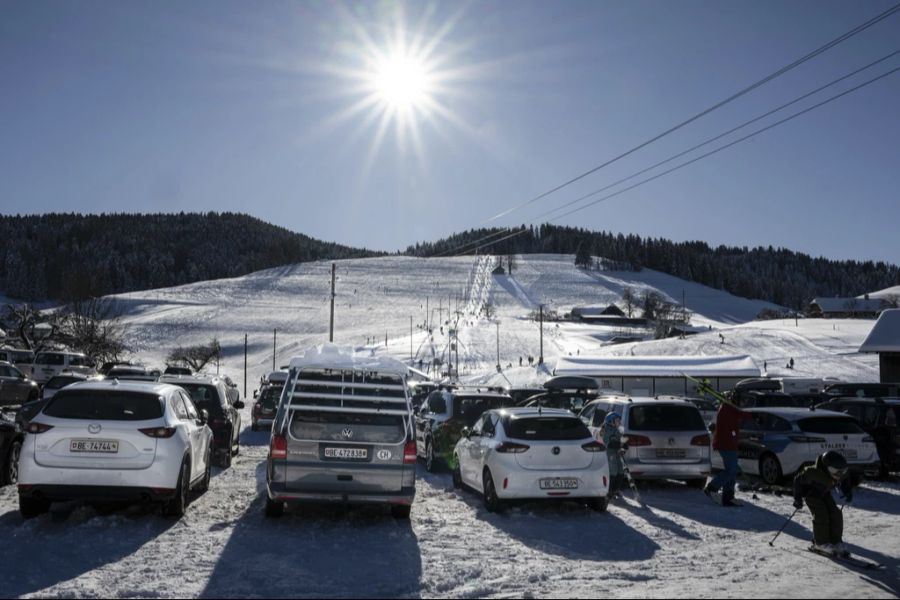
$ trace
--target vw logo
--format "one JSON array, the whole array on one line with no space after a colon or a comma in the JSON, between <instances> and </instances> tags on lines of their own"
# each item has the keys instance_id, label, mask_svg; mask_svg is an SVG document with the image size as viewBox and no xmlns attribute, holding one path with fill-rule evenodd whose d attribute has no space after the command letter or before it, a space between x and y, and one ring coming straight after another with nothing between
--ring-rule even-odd
<instances>
[{"instance_id":1,"label":"vw logo","mask_svg":"<svg viewBox=\"0 0 900 600\"><path fill-rule=\"evenodd\" d=\"M344 428L341 433L342 437L346 438L350 438L354 435L352 429L348 428Z\"/></svg>"},{"instance_id":2,"label":"vw logo","mask_svg":"<svg viewBox=\"0 0 900 600\"><path fill-rule=\"evenodd\" d=\"M88 427L88 432L92 434L98 434L101 432L102 426L99 424L94 423L96 424L90 424Z\"/></svg>"},{"instance_id":3,"label":"vw logo","mask_svg":"<svg viewBox=\"0 0 900 600\"><path fill-rule=\"evenodd\" d=\"M561 451L560 447L553 447L552 450L553 455L559 455Z\"/></svg>"}]
</instances>

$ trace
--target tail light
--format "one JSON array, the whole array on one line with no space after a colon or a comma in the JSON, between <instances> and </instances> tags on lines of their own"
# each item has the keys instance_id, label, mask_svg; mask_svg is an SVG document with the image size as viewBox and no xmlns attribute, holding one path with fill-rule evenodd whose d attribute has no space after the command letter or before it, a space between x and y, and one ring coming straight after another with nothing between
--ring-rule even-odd
<instances>
[{"instance_id":1,"label":"tail light","mask_svg":"<svg viewBox=\"0 0 900 600\"><path fill-rule=\"evenodd\" d=\"M790 435L789 438L791 440L798 443L822 443L827 442L825 438L814 437L801 435Z\"/></svg>"},{"instance_id":2,"label":"tail light","mask_svg":"<svg viewBox=\"0 0 900 600\"><path fill-rule=\"evenodd\" d=\"M404 447L403 462L405 464L416 464L417 460L417 448L415 440L410 440L406 442Z\"/></svg>"},{"instance_id":3,"label":"tail light","mask_svg":"<svg viewBox=\"0 0 900 600\"><path fill-rule=\"evenodd\" d=\"M270 457L273 459L287 459L287 441L285 437L281 435L273 435L270 447Z\"/></svg>"},{"instance_id":4,"label":"tail light","mask_svg":"<svg viewBox=\"0 0 900 600\"><path fill-rule=\"evenodd\" d=\"M496 447L495 450L500 453L523 453L527 451L530 447L527 445L509 442L503 442Z\"/></svg>"},{"instance_id":5,"label":"tail light","mask_svg":"<svg viewBox=\"0 0 900 600\"><path fill-rule=\"evenodd\" d=\"M708 434L702 434L692 438L690 444L692 446L698 446L705 447L710 445L710 438Z\"/></svg>"},{"instance_id":6,"label":"tail light","mask_svg":"<svg viewBox=\"0 0 900 600\"><path fill-rule=\"evenodd\" d=\"M652 442L650 438L645 436L639 435L633 435L629 434L628 436L627 445L631 447L646 446L652 445Z\"/></svg>"},{"instance_id":7,"label":"tail light","mask_svg":"<svg viewBox=\"0 0 900 600\"><path fill-rule=\"evenodd\" d=\"M152 438L163 439L167 439L173 437L176 432L176 428L172 427L154 427L152 428L145 428L139 429L140 432Z\"/></svg>"},{"instance_id":8,"label":"tail light","mask_svg":"<svg viewBox=\"0 0 900 600\"><path fill-rule=\"evenodd\" d=\"M587 452L604 452L606 449L604 445L600 442L595 440L588 443L582 444L581 448Z\"/></svg>"},{"instance_id":9,"label":"tail light","mask_svg":"<svg viewBox=\"0 0 900 600\"><path fill-rule=\"evenodd\" d=\"M54 426L36 422L30 422L26 428L26 432L32 434L40 434L45 432L53 428Z\"/></svg>"}]
</instances>

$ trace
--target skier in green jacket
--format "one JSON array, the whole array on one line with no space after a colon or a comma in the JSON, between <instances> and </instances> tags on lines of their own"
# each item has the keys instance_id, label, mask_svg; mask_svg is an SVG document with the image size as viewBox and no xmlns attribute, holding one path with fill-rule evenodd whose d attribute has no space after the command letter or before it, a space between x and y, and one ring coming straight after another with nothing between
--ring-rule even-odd
<instances>
[{"instance_id":1,"label":"skier in green jacket","mask_svg":"<svg viewBox=\"0 0 900 600\"><path fill-rule=\"evenodd\" d=\"M801 470L794 480L794 508L801 509L805 501L812 514L814 535L813 550L835 555L849 555L842 541L843 526L842 512L838 508L832 495L832 490L839 488L847 503L851 503L854 480L848 476L848 465L843 455L831 449L818 457L814 466L809 466Z\"/></svg>"}]
</instances>

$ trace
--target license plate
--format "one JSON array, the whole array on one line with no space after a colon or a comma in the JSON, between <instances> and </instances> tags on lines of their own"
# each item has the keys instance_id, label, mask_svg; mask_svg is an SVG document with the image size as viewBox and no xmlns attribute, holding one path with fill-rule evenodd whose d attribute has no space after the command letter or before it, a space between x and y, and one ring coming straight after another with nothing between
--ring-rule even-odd
<instances>
[{"instance_id":1,"label":"license plate","mask_svg":"<svg viewBox=\"0 0 900 600\"><path fill-rule=\"evenodd\" d=\"M327 458L344 459L354 459L356 460L368 458L368 450L364 448L360 449L352 448L330 448L326 447L324 451L324 456Z\"/></svg>"},{"instance_id":2,"label":"license plate","mask_svg":"<svg viewBox=\"0 0 900 600\"><path fill-rule=\"evenodd\" d=\"M562 489L574 489L578 488L578 480L573 478L547 478L539 480L540 489L547 489L551 490Z\"/></svg>"},{"instance_id":3,"label":"license plate","mask_svg":"<svg viewBox=\"0 0 900 600\"><path fill-rule=\"evenodd\" d=\"M839 451L845 458L850 459L855 459L859 456L856 449L844 449Z\"/></svg>"},{"instance_id":4,"label":"license plate","mask_svg":"<svg viewBox=\"0 0 900 600\"><path fill-rule=\"evenodd\" d=\"M686 451L683 449L677 449L665 448L663 449L656 449L656 454L657 458L686 458Z\"/></svg>"},{"instance_id":5,"label":"license plate","mask_svg":"<svg viewBox=\"0 0 900 600\"><path fill-rule=\"evenodd\" d=\"M104 440L70 440L70 452L77 453L83 452L88 453L118 453L118 449L119 445L118 441Z\"/></svg>"}]
</instances>

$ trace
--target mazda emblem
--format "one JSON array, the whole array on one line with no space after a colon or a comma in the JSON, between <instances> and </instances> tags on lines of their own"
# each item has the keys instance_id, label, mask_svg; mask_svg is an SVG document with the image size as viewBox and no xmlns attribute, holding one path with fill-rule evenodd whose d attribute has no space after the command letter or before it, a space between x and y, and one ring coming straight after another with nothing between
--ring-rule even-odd
<instances>
[{"instance_id":1,"label":"mazda emblem","mask_svg":"<svg viewBox=\"0 0 900 600\"><path fill-rule=\"evenodd\" d=\"M343 428L341 435L345 438L351 438L353 434L353 431L349 428L345 428L344 430Z\"/></svg>"},{"instance_id":2,"label":"mazda emblem","mask_svg":"<svg viewBox=\"0 0 900 600\"><path fill-rule=\"evenodd\" d=\"M669 438L668 443L670 446L674 446L676 444L676 440L673 438Z\"/></svg>"},{"instance_id":3,"label":"mazda emblem","mask_svg":"<svg viewBox=\"0 0 900 600\"><path fill-rule=\"evenodd\" d=\"M555 455L559 455L561 451L560 447L553 447L552 449L552 453Z\"/></svg>"},{"instance_id":4,"label":"mazda emblem","mask_svg":"<svg viewBox=\"0 0 900 600\"><path fill-rule=\"evenodd\" d=\"M98 434L102 431L102 426L99 424L90 424L88 427L88 432L92 434Z\"/></svg>"}]
</instances>

